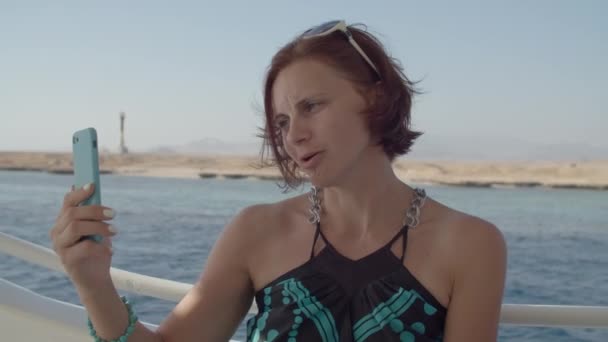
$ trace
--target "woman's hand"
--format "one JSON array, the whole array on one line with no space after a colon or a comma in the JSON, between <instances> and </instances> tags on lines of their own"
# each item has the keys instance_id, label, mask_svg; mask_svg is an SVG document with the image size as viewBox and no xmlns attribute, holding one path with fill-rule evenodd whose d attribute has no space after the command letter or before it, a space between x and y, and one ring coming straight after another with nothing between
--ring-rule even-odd
<instances>
[{"instance_id":1,"label":"woman's hand","mask_svg":"<svg viewBox=\"0 0 608 342\"><path fill-rule=\"evenodd\" d=\"M77 206L94 193L94 184L89 184L80 189L74 189L65 195L62 207L55 224L49 232L54 251L58 254L65 269L72 281L77 287L92 288L101 281L107 281L110 277L109 271L111 263L112 249L111 236L116 235L116 230L103 220L111 219L116 215L112 209L97 205ZM89 239L82 238L87 235L98 235L103 238L100 243Z\"/></svg>"}]
</instances>

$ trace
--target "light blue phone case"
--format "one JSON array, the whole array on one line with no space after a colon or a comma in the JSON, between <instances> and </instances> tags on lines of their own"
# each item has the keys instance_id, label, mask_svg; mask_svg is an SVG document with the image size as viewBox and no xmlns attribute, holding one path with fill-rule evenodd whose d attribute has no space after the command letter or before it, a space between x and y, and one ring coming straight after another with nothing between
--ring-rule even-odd
<instances>
[{"instance_id":1,"label":"light blue phone case","mask_svg":"<svg viewBox=\"0 0 608 342\"><path fill-rule=\"evenodd\" d=\"M99 166L97 134L95 128L88 128L75 132L72 137L74 181L75 188L80 188L89 183L94 183L94 192L89 198L82 202L79 206L90 205L101 205L101 192ZM102 241L102 236L98 235L85 236L86 239L92 239L97 242Z\"/></svg>"}]
</instances>

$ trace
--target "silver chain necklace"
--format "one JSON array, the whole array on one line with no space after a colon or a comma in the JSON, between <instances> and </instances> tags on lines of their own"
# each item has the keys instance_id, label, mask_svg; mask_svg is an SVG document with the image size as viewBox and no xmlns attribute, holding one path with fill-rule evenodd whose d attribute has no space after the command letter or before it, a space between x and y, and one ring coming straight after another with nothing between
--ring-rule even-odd
<instances>
[{"instance_id":1,"label":"silver chain necklace","mask_svg":"<svg viewBox=\"0 0 608 342\"><path fill-rule=\"evenodd\" d=\"M414 196L403 222L404 227L407 223L410 229L416 227L419 223L420 215L420 211L427 197L425 190L420 188L414 188ZM312 187L308 197L311 203L309 222L314 225L321 222L320 221L321 216L322 188Z\"/></svg>"}]
</instances>

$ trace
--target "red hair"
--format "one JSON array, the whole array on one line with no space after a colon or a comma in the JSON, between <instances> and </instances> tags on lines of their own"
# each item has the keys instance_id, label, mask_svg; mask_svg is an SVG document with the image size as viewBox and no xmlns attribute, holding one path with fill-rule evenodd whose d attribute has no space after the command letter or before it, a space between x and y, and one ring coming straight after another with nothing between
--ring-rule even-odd
<instances>
[{"instance_id":1,"label":"red hair","mask_svg":"<svg viewBox=\"0 0 608 342\"><path fill-rule=\"evenodd\" d=\"M280 186L285 190L294 189L305 181L296 163L289 156L283 147L281 134L275 129L272 90L275 81L280 71L293 62L307 58L313 58L326 63L341 73L364 94L368 90L375 89L376 96L365 112L371 136L383 149L392 162L397 156L408 153L413 143L422 133L410 129L412 98L417 92L415 84L406 77L398 60L389 56L381 42L368 32L350 25L348 29L356 41L378 69L377 74L349 42L343 32L334 32L326 36L304 39L299 36L284 46L274 55L266 75L264 86L264 103L265 125L260 136L264 140L260 155L262 166L278 166L283 178L284 184Z\"/></svg>"}]
</instances>

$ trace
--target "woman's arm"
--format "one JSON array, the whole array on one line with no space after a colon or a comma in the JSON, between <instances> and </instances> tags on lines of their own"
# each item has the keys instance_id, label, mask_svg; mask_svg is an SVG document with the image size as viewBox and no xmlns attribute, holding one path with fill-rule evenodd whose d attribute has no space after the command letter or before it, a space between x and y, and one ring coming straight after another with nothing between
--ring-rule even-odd
<instances>
[{"instance_id":1,"label":"woman's arm","mask_svg":"<svg viewBox=\"0 0 608 342\"><path fill-rule=\"evenodd\" d=\"M453 231L453 250L450 254L454 256L452 293L447 315L444 338L444 342L483 342L496 341L506 274L506 263L507 259L506 244L502 233L491 223L475 217L466 217Z\"/></svg>"},{"instance_id":2,"label":"woman's arm","mask_svg":"<svg viewBox=\"0 0 608 342\"><path fill-rule=\"evenodd\" d=\"M248 255L255 244L254 228L265 210L263 204L246 208L239 213L226 227L210 253L204 270L196 284L161 324L157 331L162 337L162 342L217 341L225 342L230 339L241 321L248 311L251 305L254 292L247 264Z\"/></svg>"}]
</instances>

